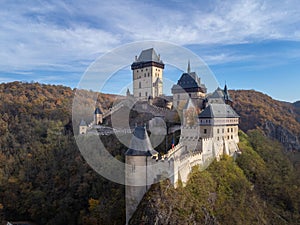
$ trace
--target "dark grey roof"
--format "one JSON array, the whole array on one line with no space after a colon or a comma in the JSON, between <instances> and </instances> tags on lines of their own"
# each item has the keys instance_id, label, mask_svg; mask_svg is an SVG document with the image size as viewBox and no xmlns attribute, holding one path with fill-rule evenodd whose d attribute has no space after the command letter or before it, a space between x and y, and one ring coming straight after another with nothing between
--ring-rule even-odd
<instances>
[{"instance_id":1,"label":"dark grey roof","mask_svg":"<svg viewBox=\"0 0 300 225\"><path fill-rule=\"evenodd\" d=\"M230 101L232 102L232 100L229 94L227 89L227 85L226 84L223 91L220 87L219 87L211 94L207 96L209 104L210 103L225 103L223 102L227 101L225 102Z\"/></svg>"},{"instance_id":2,"label":"dark grey roof","mask_svg":"<svg viewBox=\"0 0 300 225\"><path fill-rule=\"evenodd\" d=\"M178 80L177 84L183 88L189 88L200 87L200 80L198 76L193 72L194 73L183 73L179 80Z\"/></svg>"},{"instance_id":3,"label":"dark grey roof","mask_svg":"<svg viewBox=\"0 0 300 225\"><path fill-rule=\"evenodd\" d=\"M159 56L157 54L153 48L148 49L144 50L140 53L140 54L137 60L137 62L151 62L149 61L161 63L163 62L161 61Z\"/></svg>"},{"instance_id":4,"label":"dark grey roof","mask_svg":"<svg viewBox=\"0 0 300 225\"><path fill-rule=\"evenodd\" d=\"M153 148L152 146L146 130L144 127L139 126L137 127L136 127L133 133L132 140L131 138L130 148L126 151L125 155L132 156L151 156L157 154L158 154Z\"/></svg>"},{"instance_id":5,"label":"dark grey roof","mask_svg":"<svg viewBox=\"0 0 300 225\"><path fill-rule=\"evenodd\" d=\"M238 118L239 116L230 105L224 104L209 104L199 115L198 117L201 118Z\"/></svg>"},{"instance_id":6,"label":"dark grey roof","mask_svg":"<svg viewBox=\"0 0 300 225\"><path fill-rule=\"evenodd\" d=\"M192 72L188 73L183 73L177 83L177 85L173 85L172 89L172 93L176 92L177 89L179 92L180 88L183 92L183 89L188 92L189 88L192 92L193 91L200 89L204 93L206 93L206 88L204 84L201 84L200 79L196 73L195 72Z\"/></svg>"},{"instance_id":7,"label":"dark grey roof","mask_svg":"<svg viewBox=\"0 0 300 225\"><path fill-rule=\"evenodd\" d=\"M98 106L95 110L94 114L102 114L102 113L99 107Z\"/></svg>"},{"instance_id":8,"label":"dark grey roof","mask_svg":"<svg viewBox=\"0 0 300 225\"><path fill-rule=\"evenodd\" d=\"M224 94L223 90L219 87L208 97L211 98L220 98L224 99Z\"/></svg>"},{"instance_id":9,"label":"dark grey roof","mask_svg":"<svg viewBox=\"0 0 300 225\"><path fill-rule=\"evenodd\" d=\"M82 119L79 126L87 126L87 123Z\"/></svg>"}]
</instances>

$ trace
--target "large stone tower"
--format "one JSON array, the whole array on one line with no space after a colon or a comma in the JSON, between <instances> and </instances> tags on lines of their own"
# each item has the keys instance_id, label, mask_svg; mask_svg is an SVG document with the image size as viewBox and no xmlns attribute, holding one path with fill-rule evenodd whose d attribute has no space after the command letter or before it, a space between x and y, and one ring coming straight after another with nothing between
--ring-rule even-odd
<instances>
[{"instance_id":1,"label":"large stone tower","mask_svg":"<svg viewBox=\"0 0 300 225\"><path fill-rule=\"evenodd\" d=\"M135 211L139 203L153 182L153 175L150 170L149 172L147 168L151 165L153 160L152 157L157 155L158 153L154 150L152 146L146 130L144 127L139 126L135 128L131 141L129 149L125 152L125 161L127 165L125 172L126 194L126 225Z\"/></svg>"},{"instance_id":2,"label":"large stone tower","mask_svg":"<svg viewBox=\"0 0 300 225\"><path fill-rule=\"evenodd\" d=\"M164 64L153 48L152 48L141 51L139 57L135 56L135 61L132 63L131 68L133 71L133 94L136 99L141 100L147 100L150 96L153 98L163 95L163 74Z\"/></svg>"}]
</instances>

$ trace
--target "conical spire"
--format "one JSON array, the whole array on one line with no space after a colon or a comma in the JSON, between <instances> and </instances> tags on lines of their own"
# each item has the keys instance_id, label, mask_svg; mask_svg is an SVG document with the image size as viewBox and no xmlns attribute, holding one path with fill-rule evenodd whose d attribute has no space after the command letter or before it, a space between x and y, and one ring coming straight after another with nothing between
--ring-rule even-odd
<instances>
[{"instance_id":1,"label":"conical spire","mask_svg":"<svg viewBox=\"0 0 300 225\"><path fill-rule=\"evenodd\" d=\"M226 82L225 81L224 92L223 90L224 94L224 100L227 102L232 102L232 100L229 94Z\"/></svg>"},{"instance_id":2,"label":"conical spire","mask_svg":"<svg viewBox=\"0 0 300 225\"><path fill-rule=\"evenodd\" d=\"M228 91L226 81L225 83L224 92L227 93Z\"/></svg>"},{"instance_id":3,"label":"conical spire","mask_svg":"<svg viewBox=\"0 0 300 225\"><path fill-rule=\"evenodd\" d=\"M157 153L153 148L152 146L145 127L141 126L137 126L134 131L133 134L130 145L129 149L126 151L125 155L129 156L149 156L156 155Z\"/></svg>"},{"instance_id":4,"label":"conical spire","mask_svg":"<svg viewBox=\"0 0 300 225\"><path fill-rule=\"evenodd\" d=\"M130 92L129 88L127 88L126 95L129 96L130 96Z\"/></svg>"},{"instance_id":5,"label":"conical spire","mask_svg":"<svg viewBox=\"0 0 300 225\"><path fill-rule=\"evenodd\" d=\"M96 107L94 114L102 114L102 113L99 107Z\"/></svg>"},{"instance_id":6,"label":"conical spire","mask_svg":"<svg viewBox=\"0 0 300 225\"><path fill-rule=\"evenodd\" d=\"M187 73L190 73L191 71L190 64L190 60L188 60L188 62Z\"/></svg>"}]
</instances>

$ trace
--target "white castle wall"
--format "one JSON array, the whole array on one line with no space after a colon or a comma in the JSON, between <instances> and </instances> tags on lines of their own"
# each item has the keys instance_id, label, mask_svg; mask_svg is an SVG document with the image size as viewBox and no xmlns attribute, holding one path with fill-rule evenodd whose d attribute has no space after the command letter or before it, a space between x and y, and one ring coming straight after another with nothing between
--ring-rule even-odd
<instances>
[{"instance_id":1,"label":"white castle wall","mask_svg":"<svg viewBox=\"0 0 300 225\"><path fill-rule=\"evenodd\" d=\"M238 138L226 140L225 138L217 140L215 137L203 138L198 137L199 132L196 132L200 129L196 127L182 127L182 133L180 141L178 145L168 151L168 152L162 159L158 160L152 157L126 156L126 162L132 166L126 171L126 217L128 222L144 195L150 187L152 183L156 183L162 178L168 177L176 188L179 180L185 185L188 180L189 175L193 166L200 165L204 169L215 158L219 159L221 155L225 154L232 155L238 150L237 142ZM142 186L132 186L133 182L135 184L139 184ZM142 165L146 167L137 168Z\"/></svg>"},{"instance_id":2,"label":"white castle wall","mask_svg":"<svg viewBox=\"0 0 300 225\"><path fill-rule=\"evenodd\" d=\"M147 157L145 156L138 156L140 157L132 156L126 156L126 163L130 166L126 166L125 171L125 181L126 187L125 191L126 201L126 225L133 214L142 198L148 189L147 184L147 180L145 174L147 174L146 163ZM137 185L140 184L139 186L134 186Z\"/></svg>"}]
</instances>

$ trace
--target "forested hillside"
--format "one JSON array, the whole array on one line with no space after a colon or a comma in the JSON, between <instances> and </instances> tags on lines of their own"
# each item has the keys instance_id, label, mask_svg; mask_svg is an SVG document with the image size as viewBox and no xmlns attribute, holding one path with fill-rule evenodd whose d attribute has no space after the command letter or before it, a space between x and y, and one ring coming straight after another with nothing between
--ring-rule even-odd
<instances>
[{"instance_id":1,"label":"forested hillside","mask_svg":"<svg viewBox=\"0 0 300 225\"><path fill-rule=\"evenodd\" d=\"M237 91L231 91L230 94L234 101L233 107L241 117L240 122L240 128L245 131L252 129L259 128L264 131L266 135L277 140L283 144L286 149L291 150L295 150L300 151L300 111L299 102L293 104L285 102L277 101L266 95L262 93L251 90L239 90Z\"/></svg>"},{"instance_id":2,"label":"forested hillside","mask_svg":"<svg viewBox=\"0 0 300 225\"><path fill-rule=\"evenodd\" d=\"M71 108L74 91L68 87L37 84L39 83L24 83L15 82L0 85L0 176L0 221L7 220L13 221L24 220L34 221L38 224L98 224L124 224L124 187L108 181L103 178L95 172L86 164L79 151L74 140L71 121ZM99 100L104 107L111 102L112 96L100 95ZM80 94L92 95L94 93L84 92Z\"/></svg>"},{"instance_id":3,"label":"forested hillside","mask_svg":"<svg viewBox=\"0 0 300 225\"><path fill-rule=\"evenodd\" d=\"M186 225L191 224L214 225L230 225L234 224L247 225L259 225L282 224L296 225L300 224L300 171L294 168L286 155L284 155L282 146L277 142L272 141L266 137L257 129L246 134L240 132L241 143L239 144L242 154L235 160L229 157L225 157L219 162L214 161L206 170L201 172L195 167L186 186L175 189L168 181L164 181L158 184L153 185L140 204L129 224L135 225L142 224L146 225L155 224L160 225L167 224Z\"/></svg>"},{"instance_id":4,"label":"forested hillside","mask_svg":"<svg viewBox=\"0 0 300 225\"><path fill-rule=\"evenodd\" d=\"M82 157L74 140L71 116L72 102L75 91L68 87L33 83L11 82L0 86L0 219L13 221L22 220L32 221L40 225L47 224L125 224L124 186L113 183L105 179L92 170ZM208 170L200 173L195 170L186 188L173 189L166 181L159 185L153 186L140 208L148 211L145 216L142 209L137 212L131 223L136 225L139 220L151 225L154 219L164 214L171 224L189 224L193 221L209 224L248 224L274 224L299 224L299 172L283 154L279 144L268 139L257 131L249 133L249 137L242 135L240 146L244 153L234 162L228 157L218 163L214 162ZM294 138L299 134L299 125L295 118L299 115L298 103L293 104L278 102L256 91L232 91L231 95L235 101L234 105L241 117L241 128L245 131L256 127L286 144L292 149L296 149L297 143ZM76 92L83 100L83 107L87 109L82 118L91 121L94 108L90 106L96 100L103 111L111 107L116 96L96 93L89 91ZM122 160L124 149L113 136L103 137L112 154ZM297 155L293 153L288 156L292 159ZM165 220L157 219L163 224L167 224ZM300 165L299 161L294 163L295 166Z\"/></svg>"}]
</instances>

